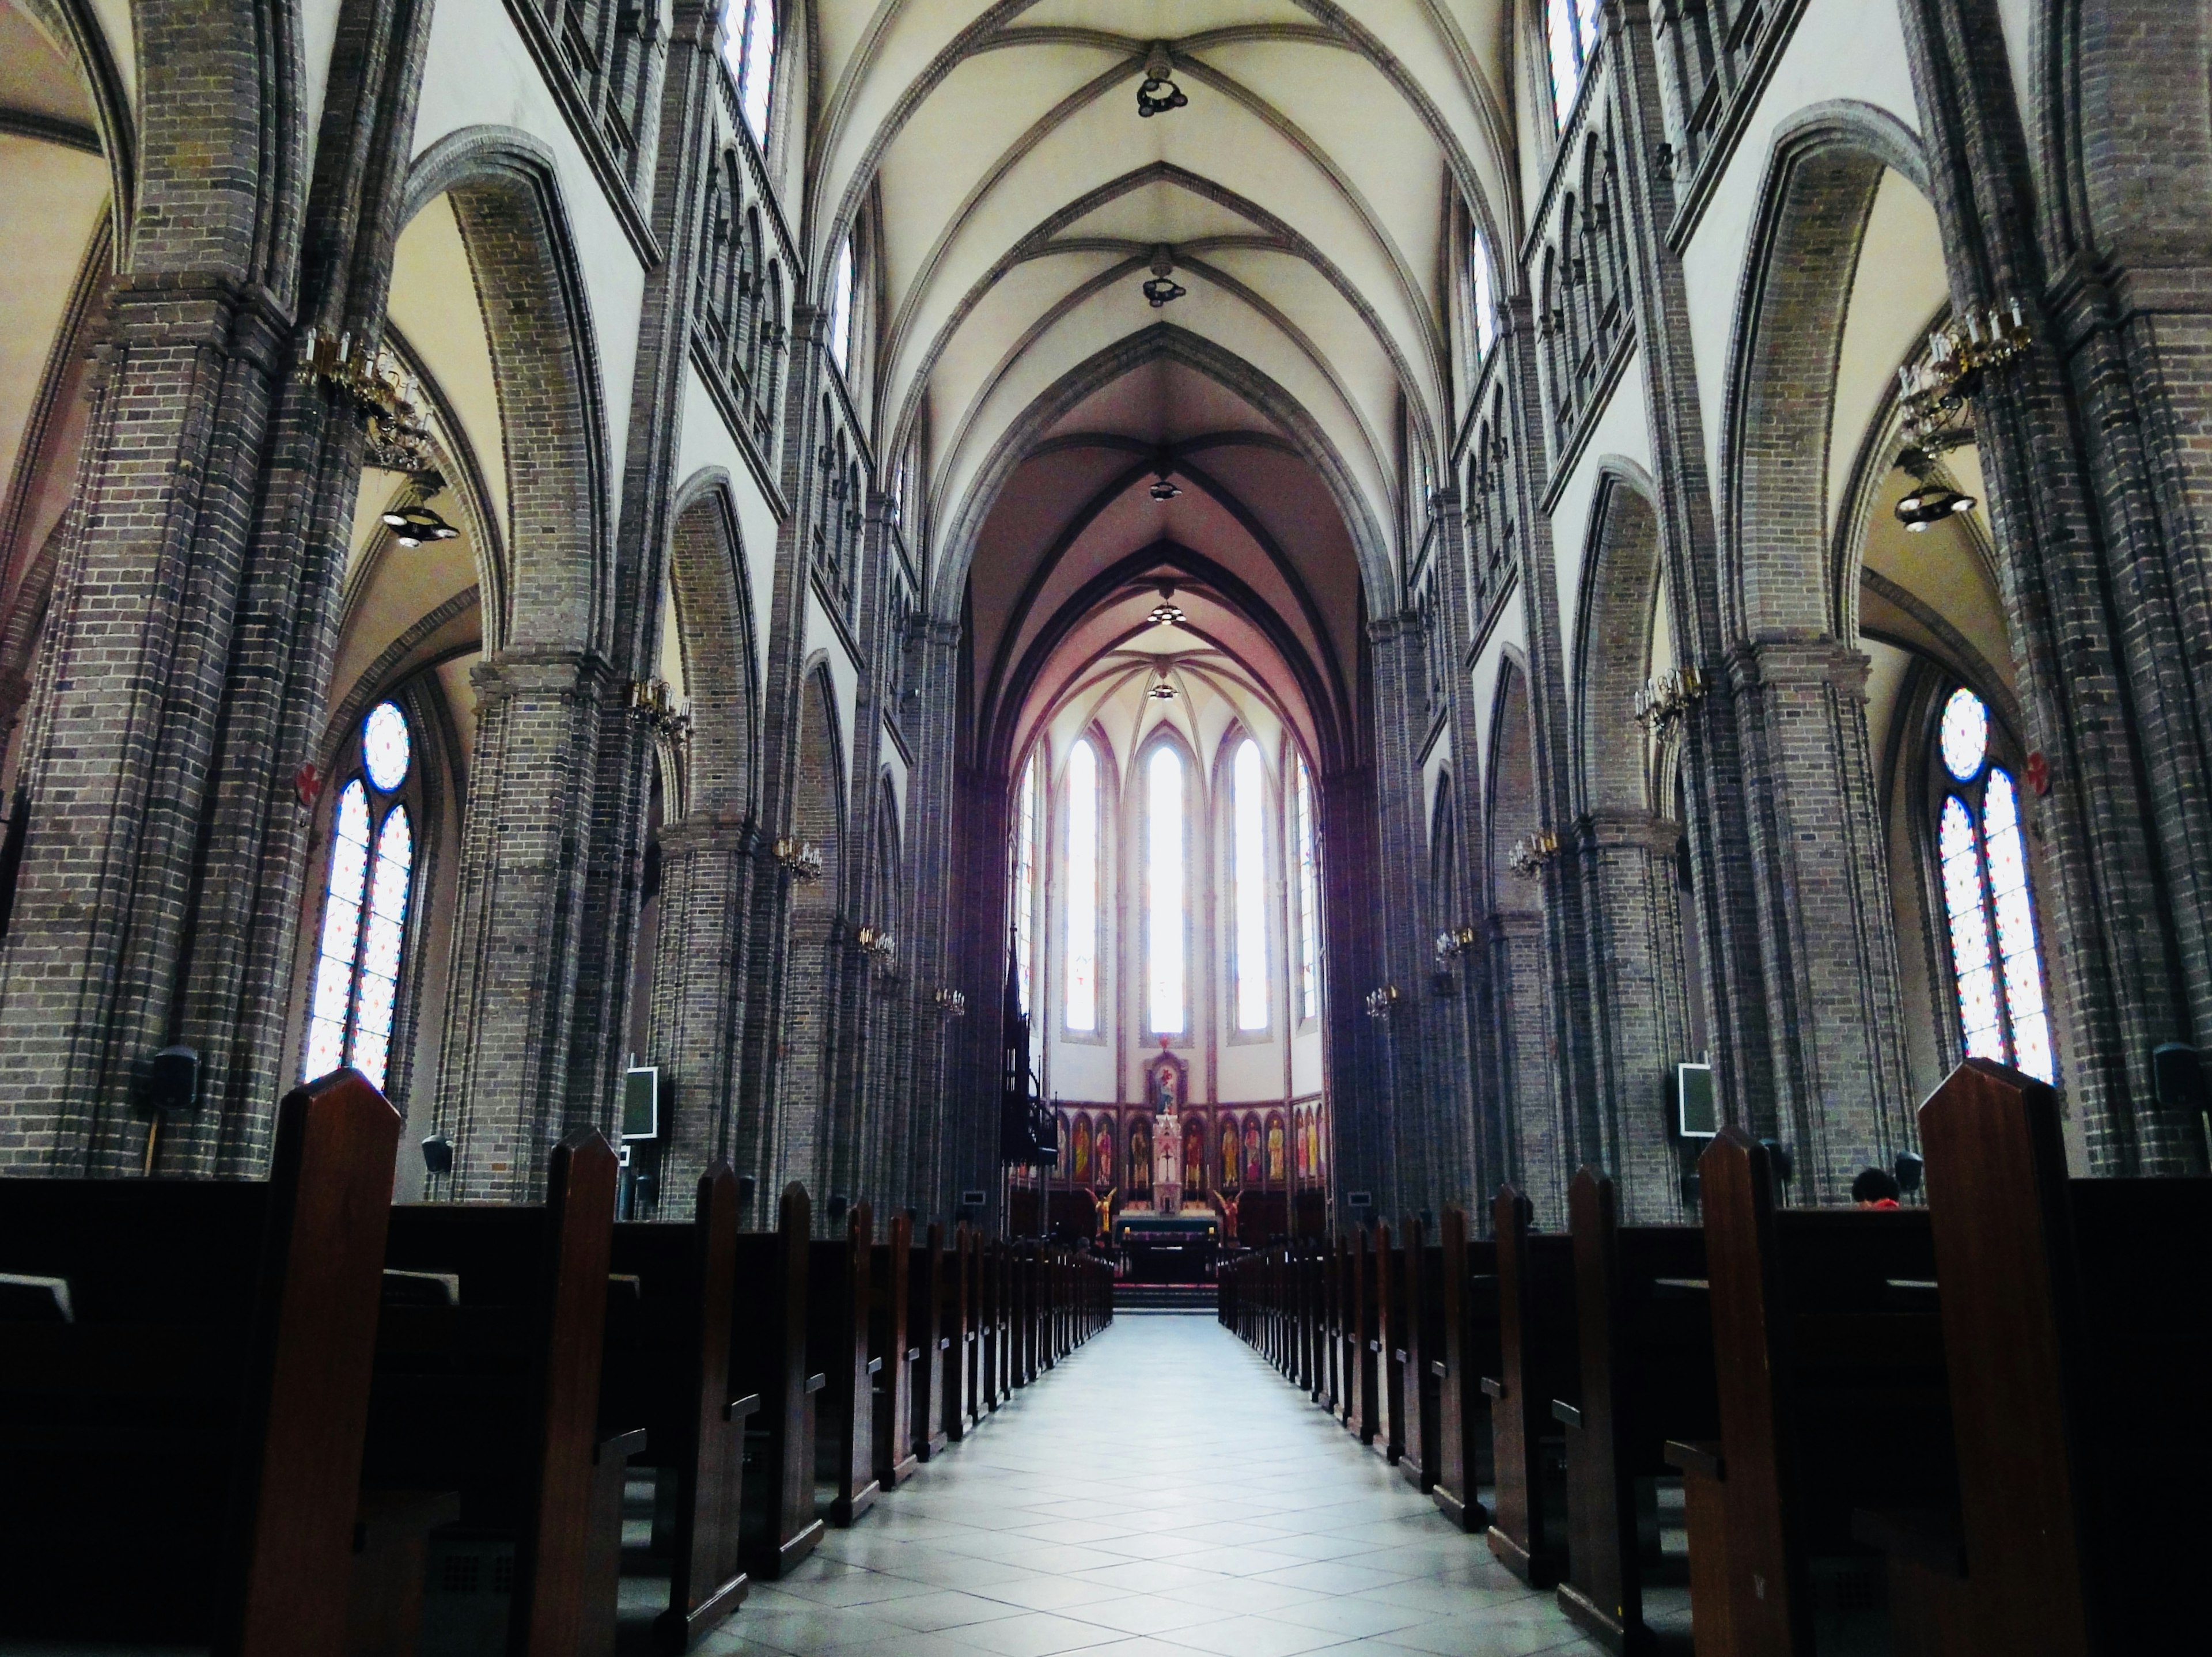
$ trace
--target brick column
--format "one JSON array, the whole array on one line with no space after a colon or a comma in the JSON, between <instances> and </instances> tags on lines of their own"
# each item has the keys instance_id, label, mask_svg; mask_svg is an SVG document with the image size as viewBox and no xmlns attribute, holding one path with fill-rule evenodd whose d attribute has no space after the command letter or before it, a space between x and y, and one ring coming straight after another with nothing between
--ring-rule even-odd
<instances>
[{"instance_id":1,"label":"brick column","mask_svg":"<svg viewBox=\"0 0 2212 1657\"><path fill-rule=\"evenodd\" d=\"M652 1046L672 1102L660 1175L664 1202L690 1188L708 1164L729 1155L744 992L744 926L756 869L757 838L749 816L694 814L663 828L659 957L653 984Z\"/></svg>"},{"instance_id":2,"label":"brick column","mask_svg":"<svg viewBox=\"0 0 2212 1657\"><path fill-rule=\"evenodd\" d=\"M1540 1222L1552 1227L1564 1223L1565 1193L1573 1170L1572 1149L1563 1119L1554 1078L1559 1059L1552 1035L1556 1018L1550 995L1553 980L1543 916L1534 909L1496 909L1488 916L1489 979L1496 1026L1502 1034L1496 1054L1495 1083L1503 1128L1504 1165L1501 1175L1530 1198Z\"/></svg>"}]
</instances>

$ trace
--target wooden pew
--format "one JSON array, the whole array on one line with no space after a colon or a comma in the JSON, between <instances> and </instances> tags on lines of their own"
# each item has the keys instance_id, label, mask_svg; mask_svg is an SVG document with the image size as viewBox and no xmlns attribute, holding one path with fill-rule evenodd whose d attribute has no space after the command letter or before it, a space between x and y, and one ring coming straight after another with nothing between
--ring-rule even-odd
<instances>
[{"instance_id":1,"label":"wooden pew","mask_svg":"<svg viewBox=\"0 0 2212 1657\"><path fill-rule=\"evenodd\" d=\"M743 1556L750 1575L768 1581L785 1576L813 1551L825 1529L817 1513L814 1479L817 1401L827 1375L808 1366L807 1333L811 1205L804 1187L794 1181L780 1195L778 1230L771 1233L740 1233L737 1240L737 1299L732 1324L731 1389L761 1399L746 1431Z\"/></svg>"},{"instance_id":2,"label":"wooden pew","mask_svg":"<svg viewBox=\"0 0 2212 1657\"><path fill-rule=\"evenodd\" d=\"M947 1274L945 1268L945 1230L941 1223L931 1223L925 1241L911 1248L908 1293L909 1339L921 1354L912 1368L909 1411L913 1448L919 1460L927 1464L945 1450L954 1411L945 1393L957 1361L952 1357L956 1340L947 1313Z\"/></svg>"},{"instance_id":3,"label":"wooden pew","mask_svg":"<svg viewBox=\"0 0 2212 1657\"><path fill-rule=\"evenodd\" d=\"M895 1489L913 1476L920 1464L912 1447L913 1373L921 1356L919 1346L910 1344L910 1281L913 1250L910 1217L902 1212L893 1217L887 1241L874 1245L868 1345L871 1364L878 1365L872 1410L873 1472L881 1490Z\"/></svg>"},{"instance_id":4,"label":"wooden pew","mask_svg":"<svg viewBox=\"0 0 2212 1657\"><path fill-rule=\"evenodd\" d=\"M18 1635L206 1643L248 1656L343 1647L362 1440L399 1116L364 1078L347 1070L294 1091L279 1105L267 1181L0 1180L0 1270L19 1278L0 1314L0 1408L8 1448L0 1511L0 1631Z\"/></svg>"},{"instance_id":5,"label":"wooden pew","mask_svg":"<svg viewBox=\"0 0 2212 1657\"><path fill-rule=\"evenodd\" d=\"M1437 1259L1441 1352L1429 1362L1438 1388L1437 1464L1431 1499L1454 1522L1468 1532L1487 1531L1492 1516L1477 1493L1494 1478L1490 1399L1481 1383L1502 1369L1498 1333L1497 1253L1494 1242L1471 1235L1467 1211L1452 1205L1443 1213Z\"/></svg>"},{"instance_id":6,"label":"wooden pew","mask_svg":"<svg viewBox=\"0 0 2212 1657\"><path fill-rule=\"evenodd\" d=\"M940 1265L945 1276L944 1299L947 1345L943 1429L949 1442L963 1441L975 1418L976 1343L972 1311L970 1258L973 1246L969 1225L964 1220L955 1223L951 1245Z\"/></svg>"},{"instance_id":7,"label":"wooden pew","mask_svg":"<svg viewBox=\"0 0 2212 1657\"><path fill-rule=\"evenodd\" d=\"M1329 1238L1326 1265L1328 1326L1328 1390L1327 1402L1331 1413L1341 1423L1348 1425L1352 1417L1351 1376L1356 1366L1347 1362L1352 1336L1349 1247L1342 1233Z\"/></svg>"},{"instance_id":8,"label":"wooden pew","mask_svg":"<svg viewBox=\"0 0 2212 1657\"><path fill-rule=\"evenodd\" d=\"M1813 1654L1817 1612L1851 1637L1880 1626L1878 1557L1853 1537L1854 1511L1948 1511L1958 1498L1932 1234L1926 1211L1785 1210L1779 1205L1768 1150L1729 1126L1699 1160L1720 1432L1718 1444L1670 1442L1668 1457L1684 1470L1689 1523L1692 1615L1700 1647L1741 1654Z\"/></svg>"},{"instance_id":9,"label":"wooden pew","mask_svg":"<svg viewBox=\"0 0 2212 1657\"><path fill-rule=\"evenodd\" d=\"M433 1538L424 1643L550 1654L612 1650L620 1570L621 1508L628 1459L647 1447L639 1423L603 1429L599 1409L617 1169L614 1150L594 1130L579 1130L553 1150L544 1205L405 1204L391 1211L385 1259L387 1290L378 1330L361 1484L366 1490L459 1490L460 1525Z\"/></svg>"},{"instance_id":10,"label":"wooden pew","mask_svg":"<svg viewBox=\"0 0 2212 1657\"><path fill-rule=\"evenodd\" d=\"M1553 1408L1565 1425L1569 1572L1557 1587L1559 1603L1574 1620L1613 1651L1638 1654L1656 1650L1656 1636L1644 1619L1644 1567L1656 1559L1656 1479L1668 1476L1664 1448L1670 1439L1696 1442L1717 1436L1718 1421L1704 1232L1692 1226L1622 1226L1617 1223L1613 1182L1595 1168L1577 1174L1569 1195L1581 1381L1578 1405L1555 1401Z\"/></svg>"},{"instance_id":11,"label":"wooden pew","mask_svg":"<svg viewBox=\"0 0 2212 1657\"><path fill-rule=\"evenodd\" d=\"M1572 1241L1565 1235L1534 1233L1530 1203L1510 1187L1502 1187L1492 1205L1497 1269L1500 1372L1484 1380L1483 1389L1491 1399L1495 1498L1488 1541L1493 1555L1534 1587L1553 1587L1565 1565L1566 1549L1562 1425L1552 1410L1554 1400L1580 1403Z\"/></svg>"},{"instance_id":12,"label":"wooden pew","mask_svg":"<svg viewBox=\"0 0 2212 1657\"><path fill-rule=\"evenodd\" d=\"M1373 1379L1376 1434L1370 1445L1390 1464L1396 1465L1403 1453L1402 1366L1396 1357L1401 1335L1403 1250L1395 1241L1387 1221L1376 1221L1373 1226L1370 1279L1373 1329L1369 1340L1375 1365Z\"/></svg>"},{"instance_id":13,"label":"wooden pew","mask_svg":"<svg viewBox=\"0 0 2212 1657\"><path fill-rule=\"evenodd\" d=\"M691 1223L619 1223L613 1230L611 1263L616 1277L635 1284L635 1294L614 1297L610 1307L600 1399L602 1430L641 1423L648 1433L647 1454L636 1459L658 1472L653 1548L669 1559L670 1607L655 1623L655 1643L665 1651L683 1651L736 1611L746 1595L750 1579L741 1565L743 1475L747 1423L759 1407L758 1394L736 1395L731 1379L732 1333L737 1297L738 1186L727 1165L718 1163L699 1179Z\"/></svg>"},{"instance_id":14,"label":"wooden pew","mask_svg":"<svg viewBox=\"0 0 2212 1657\"><path fill-rule=\"evenodd\" d=\"M2204 1377L2212 1366L2212 1179L2068 1178L2057 1096L2044 1083L1985 1061L1967 1059L1919 1110L1959 1479L1955 1553L1936 1515L1879 1510L1862 1515L1860 1536L1887 1545L1893 1650L1902 1654L2152 1652L2189 1650L2205 1638L2197 1576L2212 1546L2203 1495L2212 1467L2212 1426L2204 1410Z\"/></svg>"},{"instance_id":15,"label":"wooden pew","mask_svg":"<svg viewBox=\"0 0 2212 1657\"><path fill-rule=\"evenodd\" d=\"M1346 1367L1349 1376L1347 1428L1362 1444L1373 1444L1378 1434L1376 1363L1379 1344L1375 1333L1374 1266L1368 1229L1363 1224L1352 1229L1346 1265L1349 1291Z\"/></svg>"},{"instance_id":16,"label":"wooden pew","mask_svg":"<svg viewBox=\"0 0 2212 1657\"><path fill-rule=\"evenodd\" d=\"M884 1366L868 1350L872 1275L871 1213L863 1201L848 1210L842 1238L813 1241L809 1247L807 1342L809 1367L826 1376L826 1383L817 1400L815 1479L832 1484L831 1522L848 1527L872 1504L881 1489L874 1475L872 1423L873 1378Z\"/></svg>"},{"instance_id":17,"label":"wooden pew","mask_svg":"<svg viewBox=\"0 0 2212 1657\"><path fill-rule=\"evenodd\" d=\"M1398 1368L1402 1422L1400 1471L1408 1482L1425 1493L1433 1490L1441 1460L1440 1375L1431 1371L1428 1359L1442 1356L1442 1250L1428 1244L1423 1223L1417 1216L1407 1223L1401 1275L1397 1343L1394 1354Z\"/></svg>"}]
</instances>

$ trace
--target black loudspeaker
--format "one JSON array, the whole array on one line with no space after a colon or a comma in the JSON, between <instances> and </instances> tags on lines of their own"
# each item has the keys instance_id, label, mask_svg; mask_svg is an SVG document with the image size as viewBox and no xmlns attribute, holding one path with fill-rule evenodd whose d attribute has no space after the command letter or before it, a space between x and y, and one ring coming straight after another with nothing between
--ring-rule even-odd
<instances>
[{"instance_id":1,"label":"black loudspeaker","mask_svg":"<svg viewBox=\"0 0 2212 1657\"><path fill-rule=\"evenodd\" d=\"M450 1140L442 1133L434 1133L419 1142L427 1173L432 1175L451 1174L453 1166L453 1148Z\"/></svg>"},{"instance_id":2,"label":"black loudspeaker","mask_svg":"<svg viewBox=\"0 0 2212 1657\"><path fill-rule=\"evenodd\" d=\"M849 1199L845 1193L836 1193L830 1196L827 1208L827 1217L832 1221L842 1219L849 1206Z\"/></svg>"},{"instance_id":3,"label":"black loudspeaker","mask_svg":"<svg viewBox=\"0 0 2212 1657\"><path fill-rule=\"evenodd\" d=\"M1699 1173L1694 1167L1683 1171L1680 1176L1680 1189L1681 1201L1686 1208L1696 1207L1701 1200L1701 1180Z\"/></svg>"},{"instance_id":4,"label":"black loudspeaker","mask_svg":"<svg viewBox=\"0 0 2212 1657\"><path fill-rule=\"evenodd\" d=\"M1918 1193L1923 1187L1924 1166L1923 1158L1917 1153L1903 1152L1895 1158L1894 1175L1900 1195L1911 1196Z\"/></svg>"},{"instance_id":5,"label":"black loudspeaker","mask_svg":"<svg viewBox=\"0 0 2212 1657\"><path fill-rule=\"evenodd\" d=\"M750 1200L756 1188L757 1183L756 1176L750 1174L738 1175L737 1183L738 1198L741 1203Z\"/></svg>"},{"instance_id":6,"label":"black loudspeaker","mask_svg":"<svg viewBox=\"0 0 2212 1657\"><path fill-rule=\"evenodd\" d=\"M1768 1152L1776 1178L1784 1184L1789 1184L1794 1178L1794 1160L1790 1150L1775 1139L1768 1138L1759 1142Z\"/></svg>"},{"instance_id":7,"label":"black loudspeaker","mask_svg":"<svg viewBox=\"0 0 2212 1657\"><path fill-rule=\"evenodd\" d=\"M176 1045L161 1048L148 1063L138 1099L138 1114L143 1117L191 1115L197 1108L199 1082L200 1059L197 1050L188 1046Z\"/></svg>"},{"instance_id":8,"label":"black loudspeaker","mask_svg":"<svg viewBox=\"0 0 2212 1657\"><path fill-rule=\"evenodd\" d=\"M2155 1047L2151 1059L2156 1099L2163 1109L2196 1114L2207 1109L2203 1060L2198 1049L2181 1042L2169 1042Z\"/></svg>"}]
</instances>

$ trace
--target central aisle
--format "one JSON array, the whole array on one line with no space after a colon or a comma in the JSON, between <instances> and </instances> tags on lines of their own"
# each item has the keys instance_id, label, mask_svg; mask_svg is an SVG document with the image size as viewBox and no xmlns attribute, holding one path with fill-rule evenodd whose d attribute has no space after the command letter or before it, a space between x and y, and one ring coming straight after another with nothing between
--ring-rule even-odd
<instances>
[{"instance_id":1,"label":"central aisle","mask_svg":"<svg viewBox=\"0 0 2212 1657\"><path fill-rule=\"evenodd\" d=\"M1069 1651L1272 1657L1312 1652L1473 1654L1594 1653L1545 1593L1532 1592L1493 1561L1480 1537L1459 1534L1430 1502L1211 1317L1126 1314L846 1531L833 1531L790 1581L756 1586L745 1606L700 1649L710 1653L882 1653L886 1657L948 1657L966 1652L1030 1657Z\"/></svg>"}]
</instances>

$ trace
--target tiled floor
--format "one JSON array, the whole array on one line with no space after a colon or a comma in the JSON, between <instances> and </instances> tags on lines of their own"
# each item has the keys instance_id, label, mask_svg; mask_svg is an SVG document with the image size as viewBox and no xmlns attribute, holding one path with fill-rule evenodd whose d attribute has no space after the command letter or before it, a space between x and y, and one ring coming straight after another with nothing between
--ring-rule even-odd
<instances>
[{"instance_id":1,"label":"tiled floor","mask_svg":"<svg viewBox=\"0 0 2212 1657\"><path fill-rule=\"evenodd\" d=\"M1430 1502L1209 1316L1138 1316L1123 1317L845 1532L835 1531L789 1581L757 1585L742 1611L699 1648L708 1653L1033 1657L1063 1652L1277 1657L1309 1652L1468 1654L1594 1653L1544 1593L1532 1592L1494 1563L1480 1539L1458 1533Z\"/></svg>"}]
</instances>

